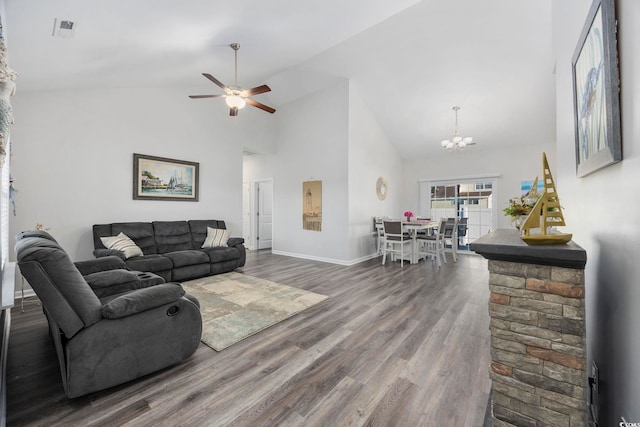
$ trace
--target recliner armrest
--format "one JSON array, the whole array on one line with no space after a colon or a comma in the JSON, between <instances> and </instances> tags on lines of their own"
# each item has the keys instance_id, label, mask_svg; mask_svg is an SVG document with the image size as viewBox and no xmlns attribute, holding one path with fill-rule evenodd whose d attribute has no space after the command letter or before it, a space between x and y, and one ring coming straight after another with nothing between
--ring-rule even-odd
<instances>
[{"instance_id":1,"label":"recliner armrest","mask_svg":"<svg viewBox=\"0 0 640 427\"><path fill-rule=\"evenodd\" d=\"M158 285L129 292L114 299L103 305L102 310L103 317L109 319L116 319L129 316L138 313L146 311L178 300L186 294L181 285L177 283L165 283Z\"/></svg>"},{"instance_id":2,"label":"recliner armrest","mask_svg":"<svg viewBox=\"0 0 640 427\"><path fill-rule=\"evenodd\" d=\"M245 238L237 237L230 237L228 240L227 245L231 247L239 244L243 244L245 240L243 239Z\"/></svg>"},{"instance_id":3,"label":"recliner armrest","mask_svg":"<svg viewBox=\"0 0 640 427\"><path fill-rule=\"evenodd\" d=\"M129 270L123 259L117 256L104 256L99 258L76 262L74 263L75 265L83 276L98 272L119 269Z\"/></svg>"},{"instance_id":4,"label":"recliner armrest","mask_svg":"<svg viewBox=\"0 0 640 427\"><path fill-rule=\"evenodd\" d=\"M141 288L143 287L140 279L137 273L124 269L113 269L115 270L100 271L86 275L84 278L96 295L101 299L108 296L115 295L125 292Z\"/></svg>"},{"instance_id":5,"label":"recliner armrest","mask_svg":"<svg viewBox=\"0 0 640 427\"><path fill-rule=\"evenodd\" d=\"M96 249L93 251L93 255L97 258L105 257L110 256L115 256L120 258L123 260L127 259L126 258L123 252L121 251L109 249L105 249L99 248L101 249Z\"/></svg>"}]
</instances>

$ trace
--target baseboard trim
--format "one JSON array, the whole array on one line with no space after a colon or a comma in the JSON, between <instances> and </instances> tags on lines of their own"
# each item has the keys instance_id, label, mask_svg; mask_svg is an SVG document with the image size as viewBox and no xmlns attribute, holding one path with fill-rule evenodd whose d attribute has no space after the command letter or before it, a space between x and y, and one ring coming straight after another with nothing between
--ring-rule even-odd
<instances>
[{"instance_id":1,"label":"baseboard trim","mask_svg":"<svg viewBox=\"0 0 640 427\"><path fill-rule=\"evenodd\" d=\"M348 261L329 258L310 256L312 255L301 254L275 250L271 249L273 254L287 256L309 260L317 261L340 265L347 266L352 266L365 261L378 257L378 254L373 254L353 260Z\"/></svg>"}]
</instances>

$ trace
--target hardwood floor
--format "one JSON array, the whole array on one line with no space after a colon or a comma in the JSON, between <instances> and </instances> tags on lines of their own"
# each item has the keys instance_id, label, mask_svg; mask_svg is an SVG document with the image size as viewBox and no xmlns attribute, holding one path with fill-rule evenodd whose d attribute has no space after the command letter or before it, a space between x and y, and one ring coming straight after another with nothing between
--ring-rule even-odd
<instances>
[{"instance_id":1,"label":"hardwood floor","mask_svg":"<svg viewBox=\"0 0 640 427\"><path fill-rule=\"evenodd\" d=\"M59 367L41 308L32 302L22 314L18 306L12 313L7 380L7 426L427 426L483 426L490 385L488 376L489 360L488 272L483 257L461 255L455 265L451 260L439 270L430 260L416 265L388 263L384 266L376 259L348 267L275 255L267 251L249 251L246 266L237 271L331 296L328 300L218 353L202 344L191 358L178 365L118 387L71 400L67 399L62 389Z\"/></svg>"}]
</instances>

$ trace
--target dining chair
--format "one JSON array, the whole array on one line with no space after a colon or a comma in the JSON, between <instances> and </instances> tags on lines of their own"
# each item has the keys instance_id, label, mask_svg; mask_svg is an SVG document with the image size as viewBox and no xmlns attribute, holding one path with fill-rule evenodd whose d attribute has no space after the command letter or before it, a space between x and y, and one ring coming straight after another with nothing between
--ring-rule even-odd
<instances>
[{"instance_id":1,"label":"dining chair","mask_svg":"<svg viewBox=\"0 0 640 427\"><path fill-rule=\"evenodd\" d=\"M383 217L374 217L374 227L376 235L376 241L377 249L376 254L381 255L383 251L384 239L384 232Z\"/></svg>"},{"instance_id":2,"label":"dining chair","mask_svg":"<svg viewBox=\"0 0 640 427\"><path fill-rule=\"evenodd\" d=\"M443 252L450 252L452 256L454 262L457 262L458 235L459 217L453 218L447 218L444 231L443 240ZM451 245L448 249L447 244Z\"/></svg>"},{"instance_id":3,"label":"dining chair","mask_svg":"<svg viewBox=\"0 0 640 427\"><path fill-rule=\"evenodd\" d=\"M468 228L468 218L459 218L458 227L457 229L458 233L458 244L464 246L464 237L466 237Z\"/></svg>"},{"instance_id":4,"label":"dining chair","mask_svg":"<svg viewBox=\"0 0 640 427\"><path fill-rule=\"evenodd\" d=\"M430 257L431 259L436 261L438 267L442 267L442 263L446 263L446 259L444 251L444 235L446 228L447 218L441 218L438 228L435 233L417 236L418 258L426 257Z\"/></svg>"},{"instance_id":5,"label":"dining chair","mask_svg":"<svg viewBox=\"0 0 640 427\"><path fill-rule=\"evenodd\" d=\"M405 252L405 246L408 245L411 249L413 241L407 234L403 232L402 223L401 221L383 221L384 236L383 249L383 257L382 264L385 265L387 254L391 254L393 260L393 255L400 255L401 267L403 267Z\"/></svg>"},{"instance_id":6,"label":"dining chair","mask_svg":"<svg viewBox=\"0 0 640 427\"><path fill-rule=\"evenodd\" d=\"M421 236L423 235L430 234L432 230L428 229L423 229L421 230L417 230L416 233L417 236ZM431 219L432 218L422 217L415 217L416 221L430 221Z\"/></svg>"}]
</instances>

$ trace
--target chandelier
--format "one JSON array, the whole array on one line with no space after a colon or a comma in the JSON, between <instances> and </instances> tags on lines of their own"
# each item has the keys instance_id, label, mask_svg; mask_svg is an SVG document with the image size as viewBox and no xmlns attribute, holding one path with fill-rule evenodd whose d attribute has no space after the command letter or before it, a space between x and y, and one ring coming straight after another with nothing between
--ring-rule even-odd
<instances>
[{"instance_id":1,"label":"chandelier","mask_svg":"<svg viewBox=\"0 0 640 427\"><path fill-rule=\"evenodd\" d=\"M455 111L455 124L454 131L453 135L451 139L446 139L441 141L441 146L445 149L449 151L460 151L464 150L467 146L475 144L472 137L462 137L458 131L458 112L461 108L459 106L455 106L451 108Z\"/></svg>"}]
</instances>

